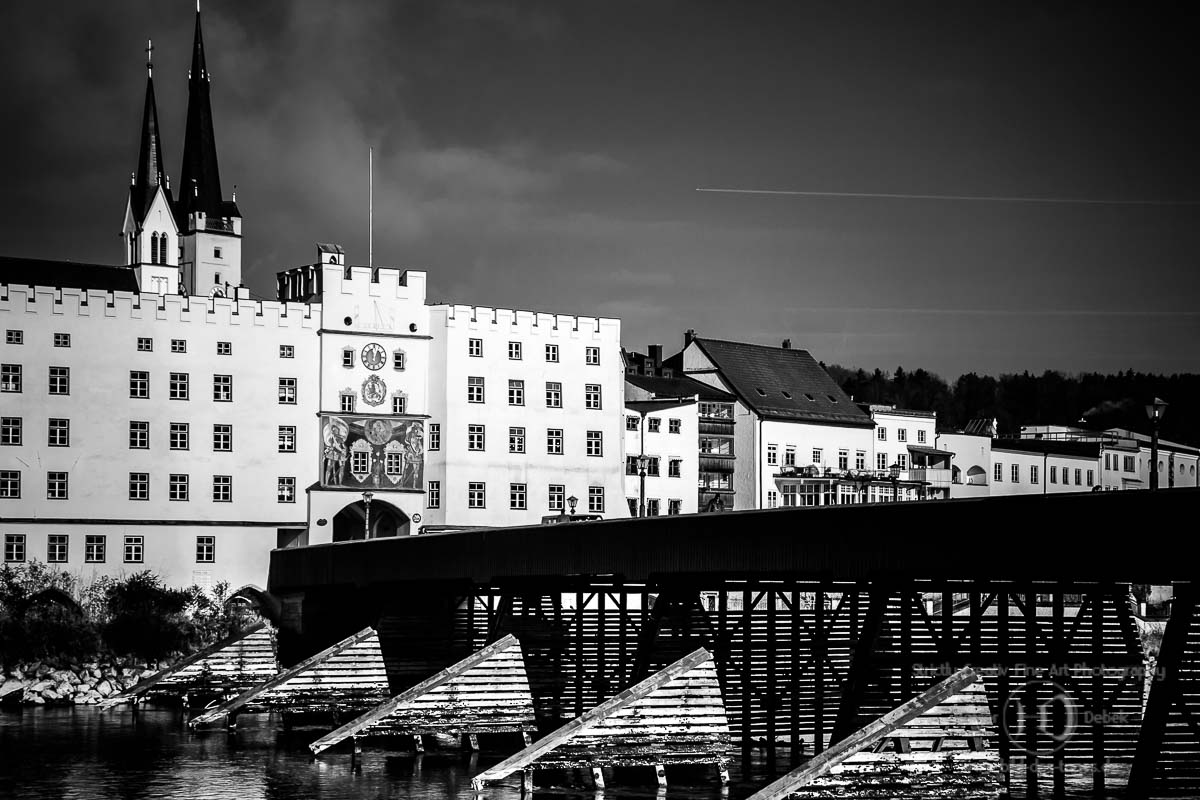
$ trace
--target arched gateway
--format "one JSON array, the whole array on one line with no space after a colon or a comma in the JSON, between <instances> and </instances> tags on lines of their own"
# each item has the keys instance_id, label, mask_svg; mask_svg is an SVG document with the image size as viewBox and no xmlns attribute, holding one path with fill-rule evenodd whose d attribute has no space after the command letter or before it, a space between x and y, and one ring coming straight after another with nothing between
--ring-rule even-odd
<instances>
[{"instance_id":1,"label":"arched gateway","mask_svg":"<svg viewBox=\"0 0 1200 800\"><path fill-rule=\"evenodd\" d=\"M369 510L362 499L344 506L333 518L333 541L337 542L408 535L410 531L411 520L404 512L385 500L372 499L369 504Z\"/></svg>"}]
</instances>

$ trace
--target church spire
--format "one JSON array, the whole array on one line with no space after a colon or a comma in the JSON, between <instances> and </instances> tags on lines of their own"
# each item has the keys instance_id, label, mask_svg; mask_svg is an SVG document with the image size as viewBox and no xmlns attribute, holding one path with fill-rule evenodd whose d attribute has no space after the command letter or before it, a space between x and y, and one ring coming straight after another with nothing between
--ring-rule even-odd
<instances>
[{"instance_id":1,"label":"church spire","mask_svg":"<svg viewBox=\"0 0 1200 800\"><path fill-rule=\"evenodd\" d=\"M151 57L153 49L152 41L148 40L147 47L147 68L148 74L137 167L131 191L131 206L140 223L148 211L157 187L161 185L166 190L166 181L153 83Z\"/></svg>"},{"instance_id":2,"label":"church spire","mask_svg":"<svg viewBox=\"0 0 1200 800\"><path fill-rule=\"evenodd\" d=\"M179 191L180 231L190 229L188 218L194 211L202 211L207 217L222 217L222 200L210 97L210 83L204 54L199 7L197 8L192 61L189 77L189 95L183 158Z\"/></svg>"}]
</instances>

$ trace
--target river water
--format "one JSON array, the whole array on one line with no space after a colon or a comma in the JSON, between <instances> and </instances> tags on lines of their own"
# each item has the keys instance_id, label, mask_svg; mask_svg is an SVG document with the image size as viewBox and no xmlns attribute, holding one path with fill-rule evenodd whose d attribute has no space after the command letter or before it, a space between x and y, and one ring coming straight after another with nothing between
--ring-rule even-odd
<instances>
[{"instance_id":1,"label":"river water","mask_svg":"<svg viewBox=\"0 0 1200 800\"><path fill-rule=\"evenodd\" d=\"M93 707L40 707L0 711L0 797L27 800L188 800L357 800L361 798L474 799L470 777L521 749L520 737L482 737L483 752L473 755L457 749L431 750L420 756L399 749L365 743L361 770L353 770L346 744L313 759L306 746L329 729L283 729L279 715L240 715L237 733L231 737L221 728L193 732L180 710L147 707L135 715L127 706L100 713ZM758 751L746 764L736 757L730 767L732 783L723 793L712 767L668 771L672 784L663 796L657 792L650 769L626 770L611 780L603 796L607 799L738 800L745 797L791 768L783 757L772 764ZM583 773L562 775L557 785L536 785L536 797L596 800L588 778ZM490 800L520 800L519 780L515 777L486 789L484 797ZM1068 778L1067 798L1091 797L1091 780L1082 774ZM1110 766L1109 797L1120 797L1128 766ZM1022 768L1014 767L1014 797L1021 796ZM1049 776L1044 777L1042 796L1049 797Z\"/></svg>"}]
</instances>

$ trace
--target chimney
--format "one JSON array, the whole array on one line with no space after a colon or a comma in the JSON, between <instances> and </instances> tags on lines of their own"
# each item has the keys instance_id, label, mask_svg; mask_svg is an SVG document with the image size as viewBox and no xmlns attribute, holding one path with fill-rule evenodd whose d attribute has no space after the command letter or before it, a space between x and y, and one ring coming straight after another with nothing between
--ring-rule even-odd
<instances>
[{"instance_id":1,"label":"chimney","mask_svg":"<svg viewBox=\"0 0 1200 800\"><path fill-rule=\"evenodd\" d=\"M684 346L685 348L691 344L696 337L696 331L693 329L689 329L685 331L684 342Z\"/></svg>"},{"instance_id":2,"label":"chimney","mask_svg":"<svg viewBox=\"0 0 1200 800\"><path fill-rule=\"evenodd\" d=\"M660 344L648 345L648 358L652 363L656 371L662 367L662 356L663 346Z\"/></svg>"},{"instance_id":3,"label":"chimney","mask_svg":"<svg viewBox=\"0 0 1200 800\"><path fill-rule=\"evenodd\" d=\"M791 349L791 339L789 338L783 340L781 345L783 349Z\"/></svg>"}]
</instances>

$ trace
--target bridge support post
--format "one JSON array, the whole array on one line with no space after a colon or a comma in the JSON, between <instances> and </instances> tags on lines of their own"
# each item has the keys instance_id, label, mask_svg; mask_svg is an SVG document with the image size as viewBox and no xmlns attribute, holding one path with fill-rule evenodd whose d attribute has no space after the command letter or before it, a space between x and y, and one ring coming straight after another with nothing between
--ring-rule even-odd
<instances>
[{"instance_id":1,"label":"bridge support post","mask_svg":"<svg viewBox=\"0 0 1200 800\"><path fill-rule=\"evenodd\" d=\"M869 592L869 604L859 634L831 740L831 745L856 731L859 711L874 670L874 651L893 588L878 584L859 584L853 591L860 592L865 586Z\"/></svg>"}]
</instances>

